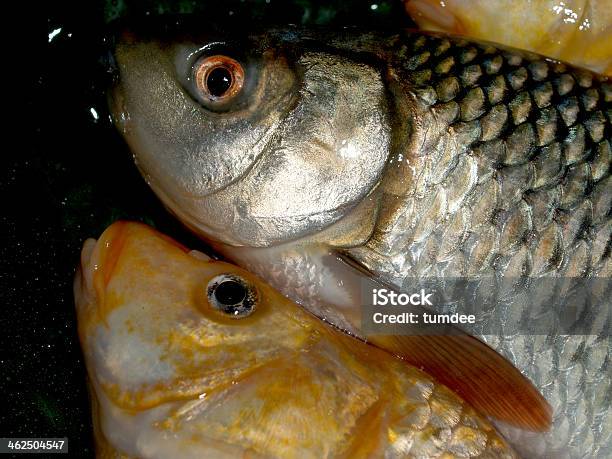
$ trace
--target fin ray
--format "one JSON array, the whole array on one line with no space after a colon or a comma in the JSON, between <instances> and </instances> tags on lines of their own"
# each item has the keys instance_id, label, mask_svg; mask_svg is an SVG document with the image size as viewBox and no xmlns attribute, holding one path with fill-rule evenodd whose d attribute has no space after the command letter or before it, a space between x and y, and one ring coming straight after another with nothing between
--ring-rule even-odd
<instances>
[{"instance_id":1,"label":"fin ray","mask_svg":"<svg viewBox=\"0 0 612 459\"><path fill-rule=\"evenodd\" d=\"M552 421L552 408L531 382L505 358L481 341L468 335L428 335L400 336L382 335L369 337L369 341L378 347L386 349L408 363L424 371L454 391L466 401L483 414L522 428L535 431L545 431L550 428Z\"/></svg>"}]
</instances>

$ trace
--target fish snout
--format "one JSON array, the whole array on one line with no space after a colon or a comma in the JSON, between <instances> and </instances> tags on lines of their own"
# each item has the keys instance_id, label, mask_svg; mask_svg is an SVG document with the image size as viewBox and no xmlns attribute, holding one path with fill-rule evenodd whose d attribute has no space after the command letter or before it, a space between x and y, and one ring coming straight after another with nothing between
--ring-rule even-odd
<instances>
[{"instance_id":1,"label":"fish snout","mask_svg":"<svg viewBox=\"0 0 612 459\"><path fill-rule=\"evenodd\" d=\"M97 243L96 239L90 238L84 242L81 252L80 263L76 271L73 287L76 308L79 314L90 305L93 303L94 295L93 279L92 258Z\"/></svg>"},{"instance_id":2,"label":"fish snout","mask_svg":"<svg viewBox=\"0 0 612 459\"><path fill-rule=\"evenodd\" d=\"M80 263L77 269L73 285L75 304L78 322L79 333L82 342L88 334L88 330L98 321L98 310L104 303L105 290L108 276L105 272L106 268L106 258L105 249L109 248L111 244L107 234L110 231L106 230L98 240L91 238L87 239L84 243L81 252ZM113 225L108 229L113 229Z\"/></svg>"},{"instance_id":3,"label":"fish snout","mask_svg":"<svg viewBox=\"0 0 612 459\"><path fill-rule=\"evenodd\" d=\"M111 278L125 242L128 223L119 221L113 224L105 230L98 240L91 238L85 241L82 247L80 265L75 276L74 291L76 302L77 312L85 314L91 309L103 302L106 288Z\"/></svg>"}]
</instances>

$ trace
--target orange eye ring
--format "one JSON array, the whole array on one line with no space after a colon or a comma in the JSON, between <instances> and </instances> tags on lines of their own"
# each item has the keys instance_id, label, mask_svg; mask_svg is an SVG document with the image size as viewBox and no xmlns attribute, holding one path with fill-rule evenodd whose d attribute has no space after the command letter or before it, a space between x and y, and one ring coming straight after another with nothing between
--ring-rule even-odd
<instances>
[{"instance_id":1,"label":"orange eye ring","mask_svg":"<svg viewBox=\"0 0 612 459\"><path fill-rule=\"evenodd\" d=\"M204 58L198 63L195 72L195 79L197 88L203 97L212 101L221 101L230 99L240 92L244 83L244 70L241 64L235 60L226 56L220 55L215 55Z\"/></svg>"}]
</instances>

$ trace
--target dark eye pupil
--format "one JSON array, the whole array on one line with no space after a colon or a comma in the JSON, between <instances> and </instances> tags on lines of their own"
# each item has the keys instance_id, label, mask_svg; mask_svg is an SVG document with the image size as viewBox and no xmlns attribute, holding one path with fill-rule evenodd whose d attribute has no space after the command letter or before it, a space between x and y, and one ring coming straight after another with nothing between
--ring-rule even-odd
<instances>
[{"instance_id":1,"label":"dark eye pupil","mask_svg":"<svg viewBox=\"0 0 612 459\"><path fill-rule=\"evenodd\" d=\"M229 305L234 305L244 300L247 294L245 286L233 280L229 280L222 283L217 287L214 293L215 297L220 304Z\"/></svg>"},{"instance_id":2,"label":"dark eye pupil","mask_svg":"<svg viewBox=\"0 0 612 459\"><path fill-rule=\"evenodd\" d=\"M227 68L223 67L218 67L209 72L206 82L210 94L216 97L220 97L227 92L230 87L232 83L232 76L230 72Z\"/></svg>"},{"instance_id":3,"label":"dark eye pupil","mask_svg":"<svg viewBox=\"0 0 612 459\"><path fill-rule=\"evenodd\" d=\"M214 309L234 319L240 319L248 316L253 313L256 308L259 301L258 291L252 284L243 278L237 275L228 273L219 275L210 280L207 286L207 293L209 305Z\"/></svg>"}]
</instances>

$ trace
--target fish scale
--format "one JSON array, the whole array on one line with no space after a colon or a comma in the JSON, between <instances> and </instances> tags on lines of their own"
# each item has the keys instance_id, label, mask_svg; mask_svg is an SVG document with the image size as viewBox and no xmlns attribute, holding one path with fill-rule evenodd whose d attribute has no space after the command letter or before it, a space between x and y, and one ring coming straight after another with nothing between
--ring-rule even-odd
<instances>
[{"instance_id":1,"label":"fish scale","mask_svg":"<svg viewBox=\"0 0 612 459\"><path fill-rule=\"evenodd\" d=\"M550 294L523 289L537 278L611 277L610 150L612 88L606 78L534 54L449 36L411 31L310 30L293 27L263 30L203 30L201 25L178 21L168 29L145 28L119 40L115 51L117 78L110 97L114 120L129 144L148 183L175 215L237 264L251 268L292 299L337 326L364 338L359 295L378 280L400 288L413 278L466 278L478 280L479 325L474 331L521 370L545 396L554 410L552 430L544 435L503 427L514 444L526 457L591 457L612 455L608 425L611 417L609 311L596 309L583 321L591 326L583 335L565 336L550 306ZM549 425L548 408L534 388L504 359L494 376L461 377L472 369L484 370L469 358L487 360L488 347L471 353L447 347L453 336L439 336L420 347L395 337L392 341L365 336L378 346L392 351L419 367L428 368L482 412L525 428L544 429ZM215 51L243 65L245 87L220 105L190 78ZM548 317L553 327L549 336L525 333L516 322ZM519 279L518 288L487 289L485 280ZM607 282L594 283L593 301L609 298ZM559 298L572 298L574 285L563 283L551 291ZM484 333L486 320L501 324L496 336ZM514 397L520 389L534 396L527 401ZM495 380L504 365L508 371Z\"/></svg>"},{"instance_id":2,"label":"fish scale","mask_svg":"<svg viewBox=\"0 0 612 459\"><path fill-rule=\"evenodd\" d=\"M430 121L424 144L432 146L417 153L403 152L422 173L402 196L387 195L382 199L393 202L378 220L373 234L365 246L347 250L352 257L382 278L401 288L407 278L430 276L590 276L610 277L611 206L610 157L611 84L605 78L527 53L501 50L495 47L436 35L406 34L399 49L397 65L415 97L424 120ZM552 431L545 437L508 428L506 434L528 457L541 450L564 457L607 457L612 451L610 435L599 423L610 420L610 396L589 402L610 389L610 334L594 339L584 336L559 336L538 342L538 336L480 336L517 366L539 387L556 412ZM503 314L500 307L487 313Z\"/></svg>"}]
</instances>

